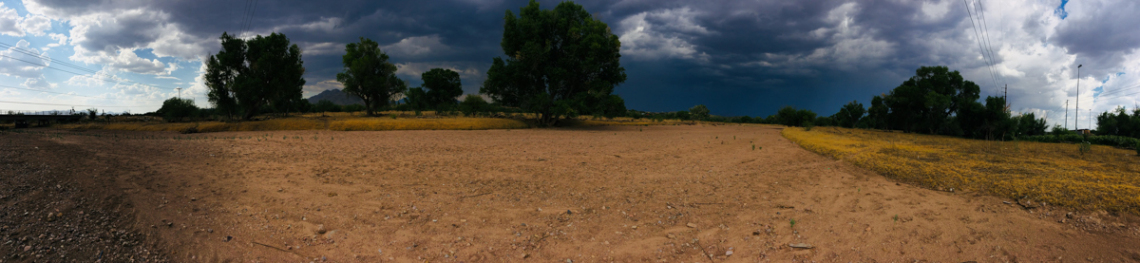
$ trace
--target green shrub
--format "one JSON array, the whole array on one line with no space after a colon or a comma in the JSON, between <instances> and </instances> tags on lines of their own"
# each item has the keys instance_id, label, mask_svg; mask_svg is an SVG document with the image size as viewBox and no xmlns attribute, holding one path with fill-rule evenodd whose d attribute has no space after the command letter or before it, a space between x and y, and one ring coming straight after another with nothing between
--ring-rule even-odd
<instances>
[{"instance_id":1,"label":"green shrub","mask_svg":"<svg viewBox=\"0 0 1140 263\"><path fill-rule=\"evenodd\" d=\"M1079 144L1079 152L1083 155L1087 153L1091 152L1091 143L1087 141L1086 141Z\"/></svg>"},{"instance_id":2,"label":"green shrub","mask_svg":"<svg viewBox=\"0 0 1140 263\"><path fill-rule=\"evenodd\" d=\"M91 109L87 109L87 114L88 112L89 119L94 120L97 118L97 109L93 108L89 108Z\"/></svg>"},{"instance_id":3,"label":"green shrub","mask_svg":"<svg viewBox=\"0 0 1140 263\"><path fill-rule=\"evenodd\" d=\"M313 105L312 110L315 112L342 112L342 107L329 100L321 100L316 103L318 104Z\"/></svg>"},{"instance_id":4,"label":"green shrub","mask_svg":"<svg viewBox=\"0 0 1140 263\"><path fill-rule=\"evenodd\" d=\"M162 107L158 110L155 113L164 117L168 122L178 122L183 120L183 119L197 115L199 108L195 106L193 101L189 99L171 98L164 102Z\"/></svg>"},{"instance_id":5,"label":"green shrub","mask_svg":"<svg viewBox=\"0 0 1140 263\"><path fill-rule=\"evenodd\" d=\"M472 94L466 96L460 104L459 108L462 113L467 116L473 116L479 113L486 112L490 109L490 104L480 96Z\"/></svg>"},{"instance_id":6,"label":"green shrub","mask_svg":"<svg viewBox=\"0 0 1140 263\"><path fill-rule=\"evenodd\" d=\"M362 105L358 104L352 104L350 105L346 105L342 107L343 111L348 112L356 112L365 111L366 107Z\"/></svg>"}]
</instances>

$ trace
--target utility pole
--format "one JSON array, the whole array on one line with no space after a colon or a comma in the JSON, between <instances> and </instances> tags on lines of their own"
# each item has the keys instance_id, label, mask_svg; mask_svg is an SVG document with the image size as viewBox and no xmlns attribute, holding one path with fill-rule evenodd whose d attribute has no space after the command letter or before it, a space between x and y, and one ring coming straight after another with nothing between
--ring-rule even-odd
<instances>
[{"instance_id":1,"label":"utility pole","mask_svg":"<svg viewBox=\"0 0 1140 263\"><path fill-rule=\"evenodd\" d=\"M1067 128L1067 124L1068 110L1069 100L1066 100L1066 104L1065 121L1065 129L1068 130Z\"/></svg>"},{"instance_id":2,"label":"utility pole","mask_svg":"<svg viewBox=\"0 0 1140 263\"><path fill-rule=\"evenodd\" d=\"M1079 130L1079 86L1080 72L1080 68L1084 65L1079 63L1078 68L1077 89L1076 99L1075 116L1075 121L1074 119L1075 125L1074 130Z\"/></svg>"},{"instance_id":3,"label":"utility pole","mask_svg":"<svg viewBox=\"0 0 1140 263\"><path fill-rule=\"evenodd\" d=\"M1090 107L1089 111L1090 115L1089 122L1089 130L1091 134L1092 128L1091 123L1093 116L1092 110Z\"/></svg>"},{"instance_id":4,"label":"utility pole","mask_svg":"<svg viewBox=\"0 0 1140 263\"><path fill-rule=\"evenodd\" d=\"M180 87L175 89L179 90L178 91L178 98L180 98L180 95L182 88Z\"/></svg>"}]
</instances>

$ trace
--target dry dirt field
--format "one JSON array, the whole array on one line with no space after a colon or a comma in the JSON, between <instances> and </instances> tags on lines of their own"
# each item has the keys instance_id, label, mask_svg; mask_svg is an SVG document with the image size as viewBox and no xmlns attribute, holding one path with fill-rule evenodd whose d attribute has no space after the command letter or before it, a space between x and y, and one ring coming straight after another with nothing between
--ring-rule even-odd
<instances>
[{"instance_id":1,"label":"dry dirt field","mask_svg":"<svg viewBox=\"0 0 1140 263\"><path fill-rule=\"evenodd\" d=\"M86 131L89 136L54 136L8 133L0 135L0 262L529 262L1140 262L1140 229L1135 216L1045 208L1026 210L1008 200L971 193L934 191L896 182L848 164L808 152L780 136L780 128L772 126L700 125L516 130L335 132L321 131L198 133L199 137L245 137L250 139L172 140L173 132ZM788 244L808 245L812 248L792 248Z\"/></svg>"}]
</instances>

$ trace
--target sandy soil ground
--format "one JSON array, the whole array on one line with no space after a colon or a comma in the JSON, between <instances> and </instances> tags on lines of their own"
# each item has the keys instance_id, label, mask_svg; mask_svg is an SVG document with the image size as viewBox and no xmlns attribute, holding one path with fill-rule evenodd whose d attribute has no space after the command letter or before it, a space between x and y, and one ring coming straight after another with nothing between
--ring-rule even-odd
<instances>
[{"instance_id":1,"label":"sandy soil ground","mask_svg":"<svg viewBox=\"0 0 1140 263\"><path fill-rule=\"evenodd\" d=\"M1048 206L1028 209L1006 200L971 193L935 191L897 183L874 173L805 151L780 136L777 127L727 125L464 131L333 132L322 131L221 133L196 135L212 137L254 137L240 140L171 140L172 133L85 131L105 136L47 136L11 133L0 136L3 154L4 176L24 181L1 180L0 262L89 262L107 254L98 248L80 249L60 258L64 241L45 240L40 232L59 232L43 225L42 213L59 209L53 222L76 225L82 235L93 235L117 254L111 262L144 261L207 262L719 262L904 262L1140 262L1140 230L1135 216L1090 211L1073 213ZM85 225L75 218L92 217L92 211L125 218ZM120 245L114 236L99 236L102 232L123 233L131 246ZM112 136L165 136L164 140L117 139ZM64 182L57 188L83 194L49 194L56 181ZM51 181L35 182L43 174L54 174ZM19 191L11 190L15 184L28 185ZM74 200L91 200L79 205Z\"/></svg>"}]
</instances>

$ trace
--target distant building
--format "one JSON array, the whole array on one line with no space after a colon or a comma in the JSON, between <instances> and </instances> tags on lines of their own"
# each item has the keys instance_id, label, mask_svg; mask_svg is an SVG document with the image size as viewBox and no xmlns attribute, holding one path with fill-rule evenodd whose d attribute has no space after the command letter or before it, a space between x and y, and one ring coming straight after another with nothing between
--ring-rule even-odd
<instances>
[{"instance_id":1,"label":"distant building","mask_svg":"<svg viewBox=\"0 0 1140 263\"><path fill-rule=\"evenodd\" d=\"M1078 129L1073 132L1075 132L1082 135L1091 135L1092 133L1090 129Z\"/></svg>"}]
</instances>

